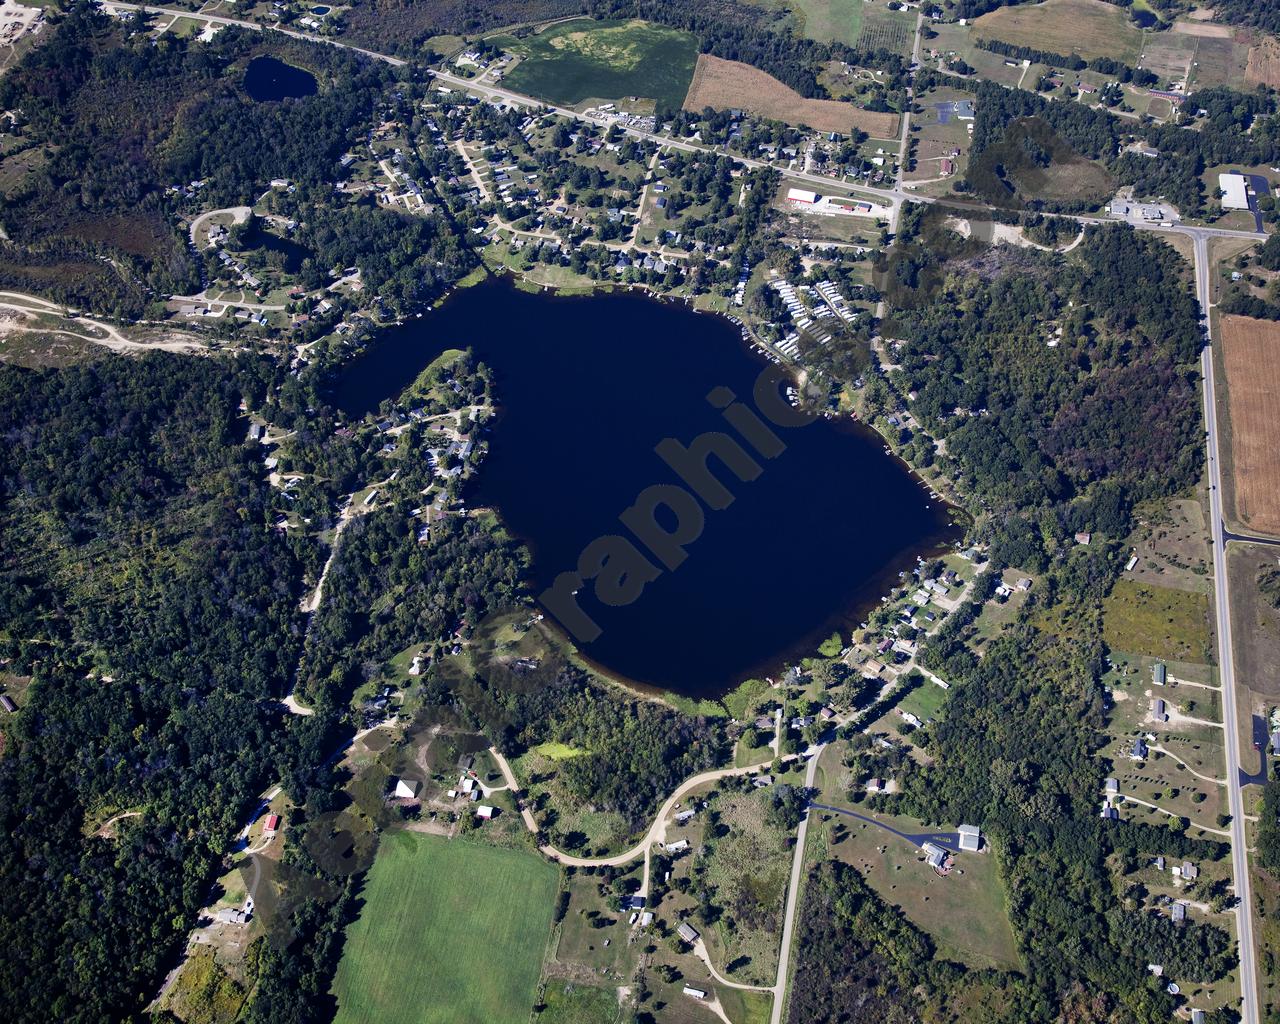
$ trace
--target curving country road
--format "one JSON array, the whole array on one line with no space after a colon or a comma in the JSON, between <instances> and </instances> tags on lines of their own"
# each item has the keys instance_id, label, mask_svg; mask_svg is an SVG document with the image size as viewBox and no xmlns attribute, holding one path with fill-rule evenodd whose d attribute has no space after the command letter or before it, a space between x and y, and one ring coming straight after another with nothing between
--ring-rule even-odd
<instances>
[{"instance_id":1,"label":"curving country road","mask_svg":"<svg viewBox=\"0 0 1280 1024\"><path fill-rule=\"evenodd\" d=\"M580 857L565 853L548 844L538 847L544 855L564 865L579 867L602 866L621 866L647 855L653 845L665 840L668 816L678 802L693 789L706 783L729 777L754 774L771 767L775 761L771 760L746 766L710 770L688 778L675 789L659 809L651 826L642 838L632 847L616 855L600 857ZM516 791L520 788L508 762L497 749L492 747L488 750L498 765L511 790ZM521 807L521 814L526 826L532 832L539 832L536 821L526 805ZM780 759L784 763L794 760L799 755L786 755ZM647 884L641 891L647 891Z\"/></svg>"}]
</instances>

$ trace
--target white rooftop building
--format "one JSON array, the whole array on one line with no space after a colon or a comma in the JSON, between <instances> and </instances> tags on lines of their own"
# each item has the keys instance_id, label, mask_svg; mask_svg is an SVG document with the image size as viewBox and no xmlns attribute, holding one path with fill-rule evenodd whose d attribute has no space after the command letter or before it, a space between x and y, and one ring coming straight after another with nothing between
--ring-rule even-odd
<instances>
[{"instance_id":1,"label":"white rooftop building","mask_svg":"<svg viewBox=\"0 0 1280 1024\"><path fill-rule=\"evenodd\" d=\"M958 828L960 849L964 851L975 852L979 850L981 839L981 835L979 826L961 824Z\"/></svg>"},{"instance_id":2,"label":"white rooftop building","mask_svg":"<svg viewBox=\"0 0 1280 1024\"><path fill-rule=\"evenodd\" d=\"M1223 194L1222 199L1222 208L1227 209L1249 209L1248 182L1244 175L1236 173L1220 173L1219 178L1219 187Z\"/></svg>"}]
</instances>

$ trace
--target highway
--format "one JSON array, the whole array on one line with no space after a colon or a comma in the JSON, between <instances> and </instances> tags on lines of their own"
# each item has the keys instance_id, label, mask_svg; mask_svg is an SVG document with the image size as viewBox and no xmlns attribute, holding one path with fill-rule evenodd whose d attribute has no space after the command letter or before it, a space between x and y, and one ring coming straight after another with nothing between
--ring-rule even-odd
<instances>
[{"instance_id":1,"label":"highway","mask_svg":"<svg viewBox=\"0 0 1280 1024\"><path fill-rule=\"evenodd\" d=\"M1223 711L1227 787L1234 889L1237 898L1236 917L1240 961L1241 1011L1243 1024L1259 1024L1258 987L1255 940L1253 933L1253 905L1247 859L1246 824L1240 770L1239 710L1236 701L1229 584L1226 559L1226 540L1222 504L1222 464L1220 459L1212 343L1203 347L1202 364L1212 540L1216 628ZM1193 234L1196 291L1207 333L1210 329L1211 291L1211 267L1208 251L1208 234L1198 229Z\"/></svg>"}]
</instances>

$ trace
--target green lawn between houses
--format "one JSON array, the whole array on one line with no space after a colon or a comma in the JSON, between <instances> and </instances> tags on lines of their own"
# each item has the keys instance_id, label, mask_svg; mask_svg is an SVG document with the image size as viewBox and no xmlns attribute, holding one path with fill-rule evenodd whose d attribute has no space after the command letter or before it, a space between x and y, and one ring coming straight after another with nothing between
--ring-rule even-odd
<instances>
[{"instance_id":1,"label":"green lawn between houses","mask_svg":"<svg viewBox=\"0 0 1280 1024\"><path fill-rule=\"evenodd\" d=\"M336 1024L492 1024L526 1021L533 1007L557 889L557 870L532 853L487 846L478 842L412 833L394 833L384 838L362 894L365 906L350 927L333 988L338 1005Z\"/></svg>"}]
</instances>

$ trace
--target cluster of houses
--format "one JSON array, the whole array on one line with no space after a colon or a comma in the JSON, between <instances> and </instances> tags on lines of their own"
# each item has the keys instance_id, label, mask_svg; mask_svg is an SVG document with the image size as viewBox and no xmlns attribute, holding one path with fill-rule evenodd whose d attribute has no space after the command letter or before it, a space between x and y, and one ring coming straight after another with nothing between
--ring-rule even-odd
<instances>
[{"instance_id":1,"label":"cluster of houses","mask_svg":"<svg viewBox=\"0 0 1280 1024\"><path fill-rule=\"evenodd\" d=\"M656 117L652 115L640 115L618 110L614 103L605 103L597 107L589 108L584 111L584 116L610 126L617 126L627 129L648 133L655 133L658 127Z\"/></svg>"},{"instance_id":2,"label":"cluster of houses","mask_svg":"<svg viewBox=\"0 0 1280 1024\"><path fill-rule=\"evenodd\" d=\"M794 285L781 278L774 278L769 283L778 292L792 319L795 328L774 345L779 351L792 359L798 356L799 331L808 331L821 346L831 342L831 332L820 322L827 318L837 318L850 323L857 314L850 308L834 282L825 280L812 287L807 285Z\"/></svg>"},{"instance_id":3,"label":"cluster of houses","mask_svg":"<svg viewBox=\"0 0 1280 1024\"><path fill-rule=\"evenodd\" d=\"M1002 580L995 589L995 596L998 601L1002 602L1006 600L1015 592L1027 592L1032 588L1033 582L1029 577L1020 577L1012 587Z\"/></svg>"}]
</instances>

